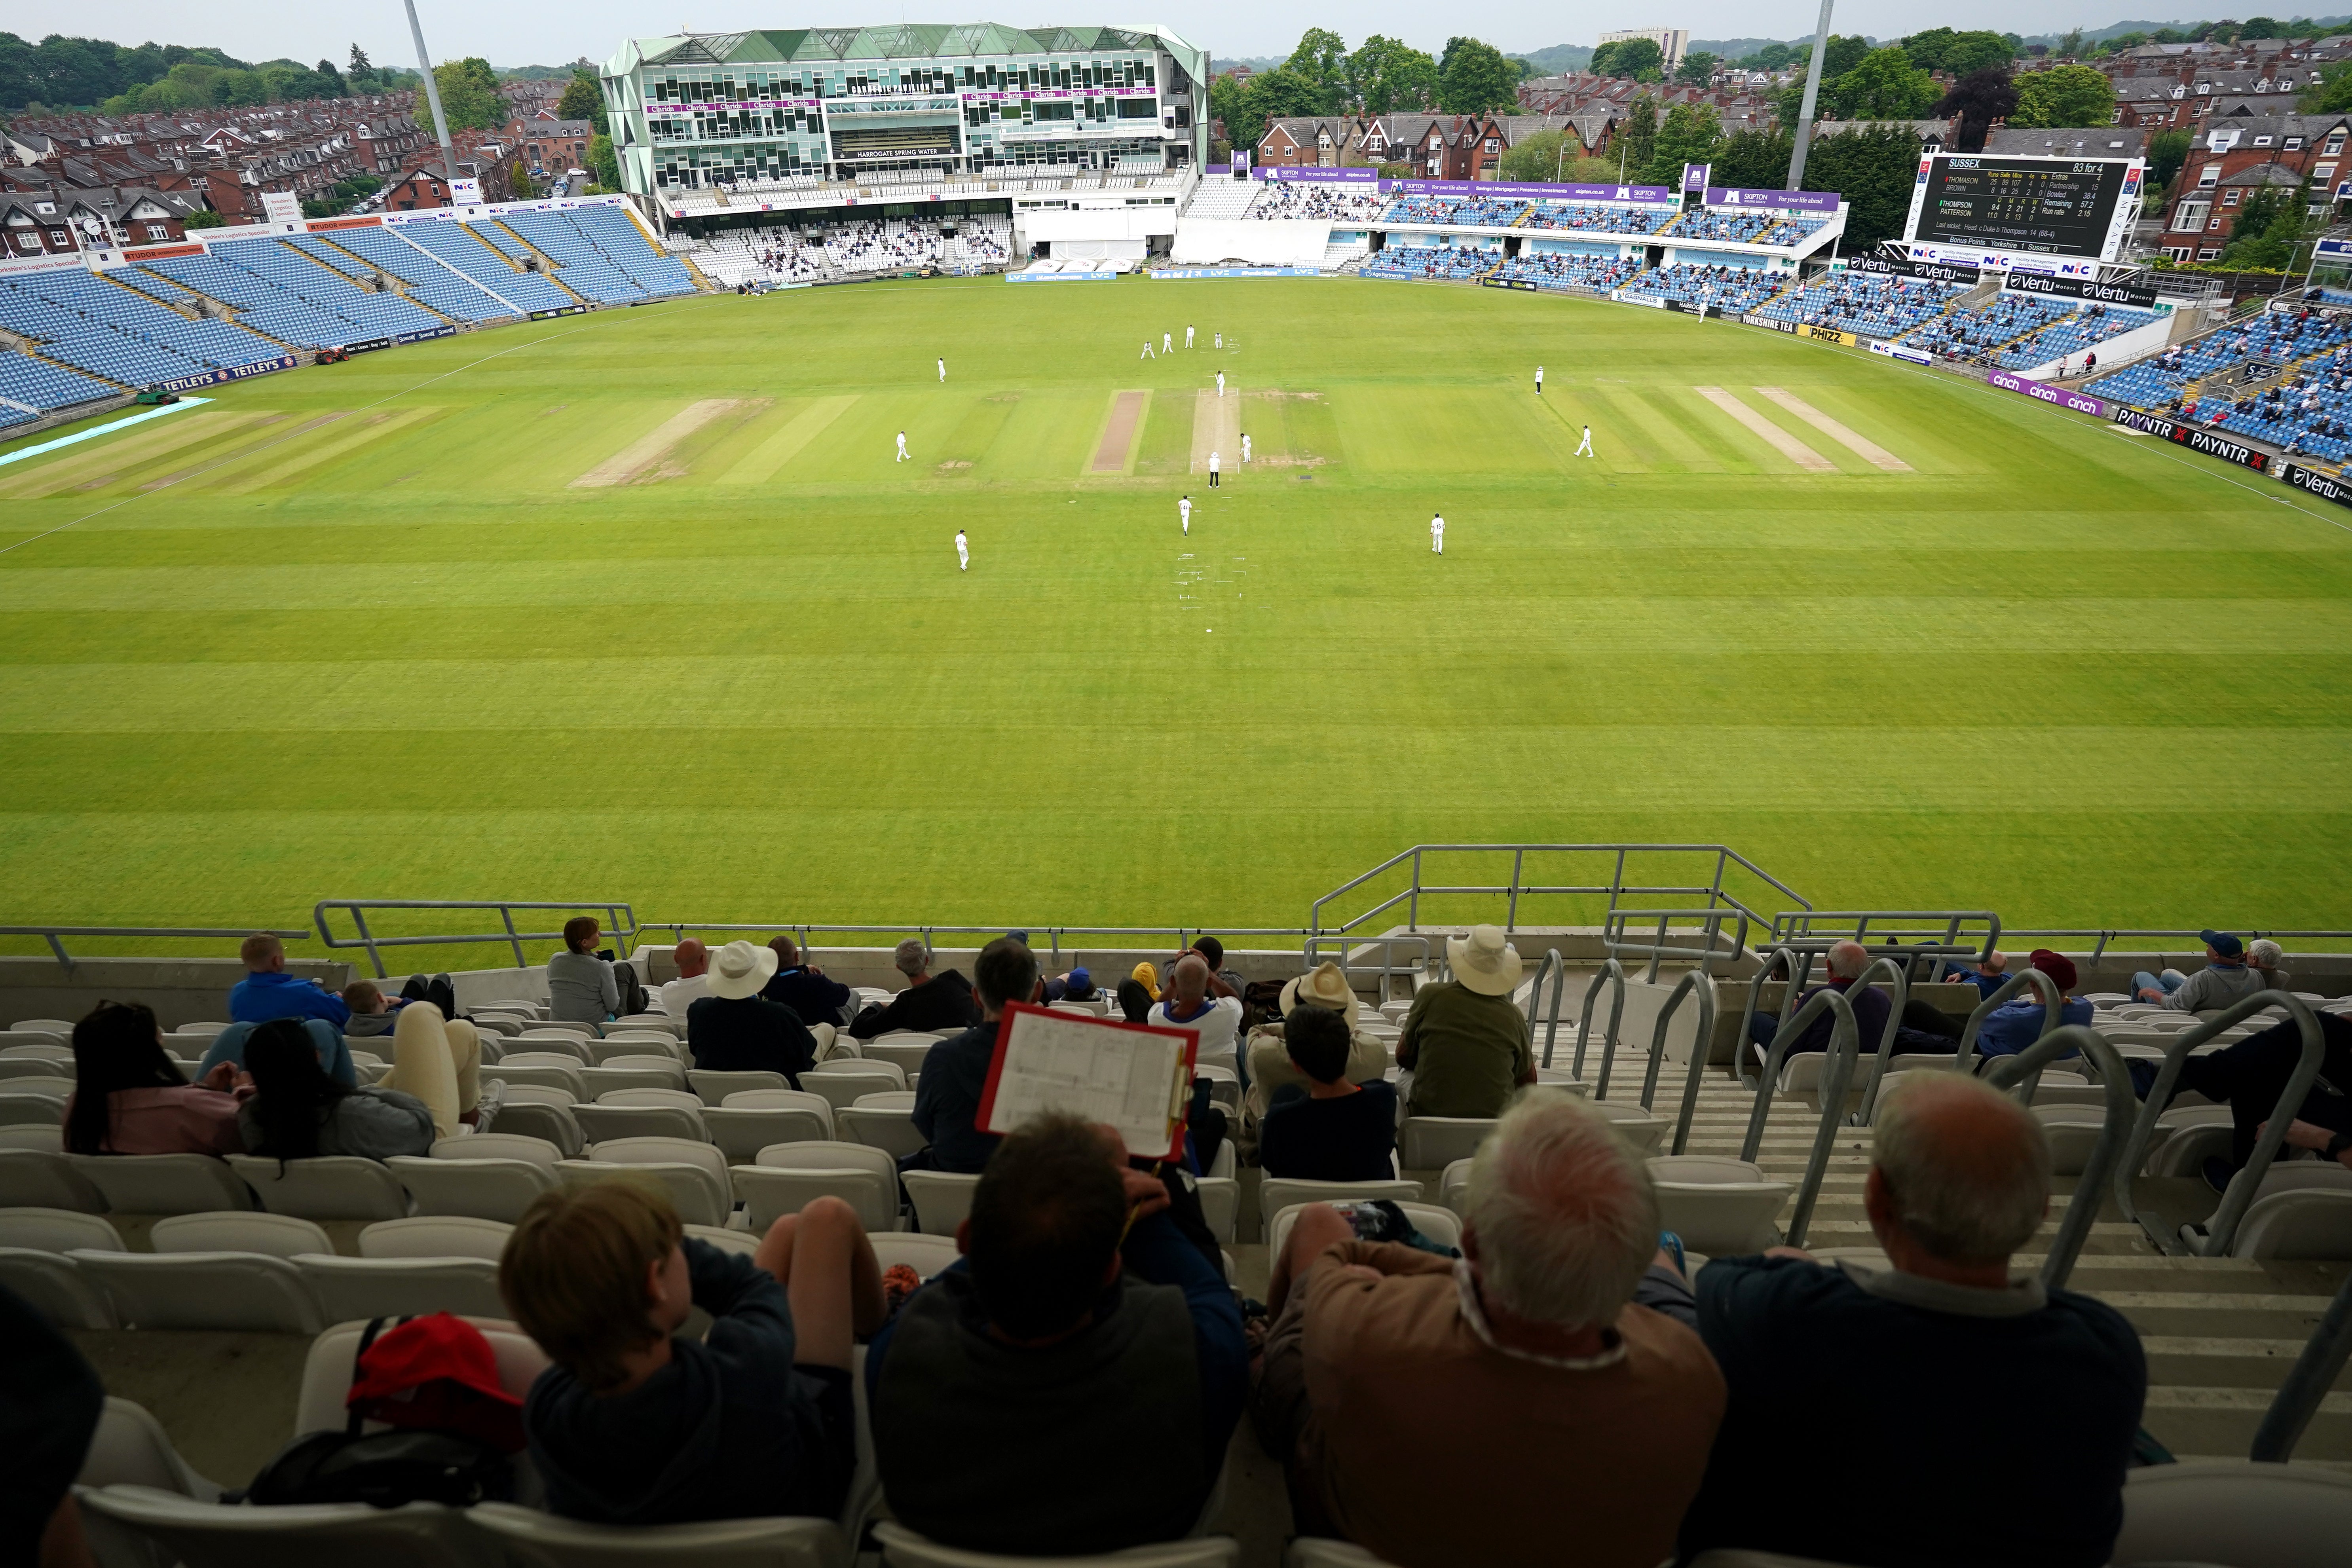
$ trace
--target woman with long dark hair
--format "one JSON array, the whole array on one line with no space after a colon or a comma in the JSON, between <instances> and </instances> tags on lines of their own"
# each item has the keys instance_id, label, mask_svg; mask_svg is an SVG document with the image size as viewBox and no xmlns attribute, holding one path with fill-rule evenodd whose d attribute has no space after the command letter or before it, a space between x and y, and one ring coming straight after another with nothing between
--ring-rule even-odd
<instances>
[{"instance_id":1,"label":"woman with long dark hair","mask_svg":"<svg viewBox=\"0 0 2352 1568\"><path fill-rule=\"evenodd\" d=\"M143 1005L102 1001L74 1026L72 1038L77 1086L68 1106L63 1142L66 1152L89 1154L226 1153L241 1150L236 1125L236 1068L226 1063L193 1086L163 1048L160 1028L152 1010Z\"/></svg>"},{"instance_id":2,"label":"woman with long dark hair","mask_svg":"<svg viewBox=\"0 0 2352 1568\"><path fill-rule=\"evenodd\" d=\"M354 1155L374 1159L429 1153L436 1138L433 1113L419 1098L397 1090L348 1088L321 1069L315 1047L298 1021L278 1020L258 1026L247 1041L244 1058L255 1089L236 1116L245 1151L283 1161L323 1155Z\"/></svg>"}]
</instances>

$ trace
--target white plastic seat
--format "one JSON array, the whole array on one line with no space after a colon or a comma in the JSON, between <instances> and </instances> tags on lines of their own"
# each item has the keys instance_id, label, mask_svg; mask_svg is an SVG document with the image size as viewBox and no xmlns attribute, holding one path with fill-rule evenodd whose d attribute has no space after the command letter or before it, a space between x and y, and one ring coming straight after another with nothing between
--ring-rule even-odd
<instances>
[{"instance_id":1,"label":"white plastic seat","mask_svg":"<svg viewBox=\"0 0 2352 1568\"><path fill-rule=\"evenodd\" d=\"M1438 1245L1459 1248L1462 1219L1448 1208L1411 1202L1399 1204L1402 1211L1417 1230ZM1269 1258L1279 1256L1297 1215L1308 1204L1292 1204L1276 1212L1267 1223L1266 1235Z\"/></svg>"},{"instance_id":2,"label":"white plastic seat","mask_svg":"<svg viewBox=\"0 0 2352 1568\"><path fill-rule=\"evenodd\" d=\"M99 1188L112 1213L138 1215L156 1215L255 1207L250 1187L219 1157L194 1153L132 1156L68 1154L72 1168Z\"/></svg>"},{"instance_id":3,"label":"white plastic seat","mask_svg":"<svg viewBox=\"0 0 2352 1568\"><path fill-rule=\"evenodd\" d=\"M880 1148L897 1159L914 1154L928 1145L928 1141L914 1124L910 1108L902 1110L858 1104L835 1110L835 1120L842 1139Z\"/></svg>"},{"instance_id":4,"label":"white plastic seat","mask_svg":"<svg viewBox=\"0 0 2352 1568\"><path fill-rule=\"evenodd\" d=\"M234 1509L148 1487L111 1486L78 1493L81 1507L130 1531L163 1543L166 1559L187 1568L312 1568L330 1562L339 1568L489 1568L490 1559L460 1510L421 1501L385 1510L365 1503Z\"/></svg>"},{"instance_id":5,"label":"white plastic seat","mask_svg":"<svg viewBox=\"0 0 2352 1568\"><path fill-rule=\"evenodd\" d=\"M578 1068L593 1065L593 1058L587 1042L588 1037L571 1034L558 1034L534 1029L507 1038L502 1047L505 1053L500 1063L521 1058L518 1065L568 1065Z\"/></svg>"},{"instance_id":6,"label":"white plastic seat","mask_svg":"<svg viewBox=\"0 0 2352 1568\"><path fill-rule=\"evenodd\" d=\"M86 1275L103 1289L120 1323L142 1329L194 1329L316 1334L324 1324L323 1308L295 1264L285 1259L245 1252L159 1254L111 1253L83 1249L69 1254Z\"/></svg>"},{"instance_id":7,"label":"white plastic seat","mask_svg":"<svg viewBox=\"0 0 2352 1568\"><path fill-rule=\"evenodd\" d=\"M513 1226L482 1218L441 1215L411 1217L380 1222L364 1227L356 1237L361 1257L370 1258L470 1258L498 1262Z\"/></svg>"},{"instance_id":8,"label":"white plastic seat","mask_svg":"<svg viewBox=\"0 0 2352 1568\"><path fill-rule=\"evenodd\" d=\"M100 1285L83 1272L73 1257L49 1251L0 1246L0 1283L23 1300L35 1310L60 1328L110 1329L116 1326L112 1305Z\"/></svg>"},{"instance_id":9,"label":"white plastic seat","mask_svg":"<svg viewBox=\"0 0 2352 1568\"><path fill-rule=\"evenodd\" d=\"M851 1106L864 1094L906 1089L905 1073L887 1063L860 1060L854 1068L828 1067L800 1074L803 1091L819 1094L837 1110Z\"/></svg>"},{"instance_id":10,"label":"white plastic seat","mask_svg":"<svg viewBox=\"0 0 2352 1568\"><path fill-rule=\"evenodd\" d=\"M1222 1053L1220 1059L1195 1062L1193 1078L1209 1082L1211 1101L1230 1109L1238 1108L1241 1099L1240 1080L1234 1066L1234 1053Z\"/></svg>"},{"instance_id":11,"label":"white plastic seat","mask_svg":"<svg viewBox=\"0 0 2352 1568\"><path fill-rule=\"evenodd\" d=\"M1647 1162L1658 1199L1661 1227L1681 1236L1686 1249L1711 1257L1738 1255L1762 1250L1778 1240L1774 1223L1794 1190L1792 1183L1767 1179L1759 1165L1725 1156L1687 1154L1654 1157Z\"/></svg>"},{"instance_id":12,"label":"white plastic seat","mask_svg":"<svg viewBox=\"0 0 2352 1568\"><path fill-rule=\"evenodd\" d=\"M354 1156L321 1156L283 1161L257 1155L236 1154L226 1156L227 1164L251 1187L268 1211L319 1220L374 1220L400 1217L407 1213L406 1194L383 1162Z\"/></svg>"},{"instance_id":13,"label":"white plastic seat","mask_svg":"<svg viewBox=\"0 0 2352 1568\"><path fill-rule=\"evenodd\" d=\"M600 1068L610 1068L650 1061L685 1067L683 1048L672 1036L640 1033L609 1037L587 1043L592 1065Z\"/></svg>"},{"instance_id":14,"label":"white plastic seat","mask_svg":"<svg viewBox=\"0 0 2352 1568\"><path fill-rule=\"evenodd\" d=\"M67 1100L64 1094L12 1090L11 1084L28 1080L0 1080L0 1124L37 1124L60 1127L64 1121Z\"/></svg>"},{"instance_id":15,"label":"white plastic seat","mask_svg":"<svg viewBox=\"0 0 2352 1568\"><path fill-rule=\"evenodd\" d=\"M61 1063L58 1058L40 1056L0 1057L0 1081L15 1089L26 1088L24 1080L32 1080L31 1092L48 1092L36 1086L44 1081L74 1081L60 1068L70 1066L69 1057Z\"/></svg>"},{"instance_id":16,"label":"white plastic seat","mask_svg":"<svg viewBox=\"0 0 2352 1568\"><path fill-rule=\"evenodd\" d=\"M320 1431L343 1431L347 1421L346 1403L365 1320L341 1321L317 1336L310 1346L298 1394L292 1436L298 1438ZM543 1351L502 1314L467 1318L483 1334L494 1353L500 1387L519 1398L526 1394L533 1380L551 1363Z\"/></svg>"},{"instance_id":17,"label":"white plastic seat","mask_svg":"<svg viewBox=\"0 0 2352 1568\"><path fill-rule=\"evenodd\" d=\"M624 1016L607 1026L608 1031L644 1029L668 1033L674 1037L681 1035L686 1027L686 1021L664 1012L655 1011Z\"/></svg>"},{"instance_id":18,"label":"white plastic seat","mask_svg":"<svg viewBox=\"0 0 2352 1568\"><path fill-rule=\"evenodd\" d=\"M761 1150L778 1144L809 1141L832 1141L836 1133L831 1108L816 1096L807 1097L817 1101L814 1109L799 1105L771 1108L734 1106L709 1106L701 1113L707 1137L735 1166L754 1162Z\"/></svg>"},{"instance_id":19,"label":"white plastic seat","mask_svg":"<svg viewBox=\"0 0 2352 1568\"><path fill-rule=\"evenodd\" d=\"M858 1143L830 1141L793 1142L761 1150L751 1165L737 1164L730 1172L736 1195L745 1204L751 1229L761 1233L784 1214L795 1214L816 1195L837 1195L856 1208L868 1234L899 1229L898 1175L895 1162L883 1151Z\"/></svg>"},{"instance_id":20,"label":"white plastic seat","mask_svg":"<svg viewBox=\"0 0 2352 1568\"><path fill-rule=\"evenodd\" d=\"M862 1044L858 1059L870 1063L892 1065L909 1077L919 1074L929 1051L937 1042L929 1037L886 1037Z\"/></svg>"},{"instance_id":21,"label":"white plastic seat","mask_svg":"<svg viewBox=\"0 0 2352 1568\"><path fill-rule=\"evenodd\" d=\"M683 1222L724 1226L732 1205L732 1194L725 1157L710 1143L662 1136L630 1136L589 1145L586 1160L562 1162L559 1169L567 1184L604 1179L626 1171L638 1171L667 1186Z\"/></svg>"},{"instance_id":22,"label":"white plastic seat","mask_svg":"<svg viewBox=\"0 0 2352 1568\"><path fill-rule=\"evenodd\" d=\"M730 1096L738 1092L760 1090L791 1090L790 1079L783 1073L765 1071L728 1071L688 1068L686 1079L693 1091L706 1105L718 1106L725 1104Z\"/></svg>"},{"instance_id":23,"label":"white plastic seat","mask_svg":"<svg viewBox=\"0 0 2352 1568\"><path fill-rule=\"evenodd\" d=\"M1439 1200L1443 1205L1458 1214L1463 1213L1470 1174L1475 1160L1465 1159L1450 1163L1441 1173L1439 1184Z\"/></svg>"},{"instance_id":24,"label":"white plastic seat","mask_svg":"<svg viewBox=\"0 0 2352 1568\"><path fill-rule=\"evenodd\" d=\"M540 1510L495 1502L479 1504L467 1511L472 1521L491 1538L503 1562L518 1568L636 1568L647 1564L675 1565L678 1568L847 1568L853 1555L839 1523L829 1519L767 1517L643 1527L604 1526L559 1517Z\"/></svg>"},{"instance_id":25,"label":"white plastic seat","mask_svg":"<svg viewBox=\"0 0 2352 1568\"><path fill-rule=\"evenodd\" d=\"M1390 1568L1385 1561L1352 1542L1319 1537L1299 1536L1292 1541L1284 1559L1284 1568Z\"/></svg>"},{"instance_id":26,"label":"white plastic seat","mask_svg":"<svg viewBox=\"0 0 2352 1568\"><path fill-rule=\"evenodd\" d=\"M929 1171L906 1171L900 1176L914 1211L916 1229L929 1235L952 1237L970 1213L972 1198L980 1180L979 1174Z\"/></svg>"},{"instance_id":27,"label":"white plastic seat","mask_svg":"<svg viewBox=\"0 0 2352 1568\"><path fill-rule=\"evenodd\" d=\"M581 1075L587 1069L583 1064L519 1061L511 1055L480 1069L485 1079L505 1082L511 1085L527 1085L560 1089L568 1092L576 1103L592 1098Z\"/></svg>"},{"instance_id":28,"label":"white plastic seat","mask_svg":"<svg viewBox=\"0 0 2352 1568\"><path fill-rule=\"evenodd\" d=\"M611 1089L598 1095L594 1103L610 1106L667 1106L699 1112L707 1102L688 1089L645 1087Z\"/></svg>"},{"instance_id":29,"label":"white plastic seat","mask_svg":"<svg viewBox=\"0 0 2352 1568\"><path fill-rule=\"evenodd\" d=\"M1422 1182L1402 1180L1342 1183L1267 1176L1260 1184L1260 1215L1264 1222L1284 1208L1310 1202L1363 1202L1370 1201L1420 1202L1425 1194Z\"/></svg>"},{"instance_id":30,"label":"white plastic seat","mask_svg":"<svg viewBox=\"0 0 2352 1568\"><path fill-rule=\"evenodd\" d=\"M513 1224L541 1194L561 1185L554 1159L543 1165L532 1161L508 1159L445 1159L402 1156L385 1162L406 1193L418 1217L467 1217Z\"/></svg>"},{"instance_id":31,"label":"white plastic seat","mask_svg":"<svg viewBox=\"0 0 2352 1568\"><path fill-rule=\"evenodd\" d=\"M0 1247L41 1251L62 1255L79 1248L115 1251L127 1250L113 1225L97 1215L68 1209L40 1207L0 1207Z\"/></svg>"},{"instance_id":32,"label":"white plastic seat","mask_svg":"<svg viewBox=\"0 0 2352 1568\"><path fill-rule=\"evenodd\" d=\"M1456 1160L1474 1156L1481 1141L1497 1125L1497 1118L1445 1118L1407 1115L1401 1128L1400 1155L1403 1168L1418 1170L1440 1169Z\"/></svg>"},{"instance_id":33,"label":"white plastic seat","mask_svg":"<svg viewBox=\"0 0 2352 1568\"><path fill-rule=\"evenodd\" d=\"M566 1086L518 1082L509 1082L505 1085L504 1103L507 1108L523 1104L555 1106L566 1109L582 1101L582 1095Z\"/></svg>"},{"instance_id":34,"label":"white plastic seat","mask_svg":"<svg viewBox=\"0 0 2352 1568\"><path fill-rule=\"evenodd\" d=\"M902 1263L913 1268L921 1278L927 1280L951 1265L960 1255L953 1238L918 1232L884 1232L868 1237L881 1268Z\"/></svg>"},{"instance_id":35,"label":"white plastic seat","mask_svg":"<svg viewBox=\"0 0 2352 1568\"><path fill-rule=\"evenodd\" d=\"M133 1485L152 1487L205 1502L216 1502L224 1489L195 1471L178 1452L152 1414L131 1400L109 1395L75 1482L79 1487ZM102 1565L118 1560L101 1547L96 1553Z\"/></svg>"},{"instance_id":36,"label":"white plastic seat","mask_svg":"<svg viewBox=\"0 0 2352 1568\"><path fill-rule=\"evenodd\" d=\"M0 1206L68 1209L89 1214L104 1213L109 1206L103 1194L58 1152L0 1146Z\"/></svg>"},{"instance_id":37,"label":"white plastic seat","mask_svg":"<svg viewBox=\"0 0 2352 1568\"><path fill-rule=\"evenodd\" d=\"M514 1088L509 1086L508 1099L493 1123L497 1132L527 1137L557 1149L562 1157L576 1157L587 1141L573 1115L573 1104L514 1100ZM562 1090L541 1090L548 1093L559 1093Z\"/></svg>"},{"instance_id":38,"label":"white plastic seat","mask_svg":"<svg viewBox=\"0 0 2352 1568\"><path fill-rule=\"evenodd\" d=\"M1197 1188L1204 1222L1216 1239L1224 1244L1236 1243L1240 1191L1239 1180L1230 1176L1207 1176L1199 1179Z\"/></svg>"},{"instance_id":39,"label":"white plastic seat","mask_svg":"<svg viewBox=\"0 0 2352 1568\"><path fill-rule=\"evenodd\" d=\"M912 1111L916 1100L916 1090L908 1089L877 1091L862 1096L855 1104L855 1108L895 1110Z\"/></svg>"},{"instance_id":40,"label":"white plastic seat","mask_svg":"<svg viewBox=\"0 0 2352 1568\"><path fill-rule=\"evenodd\" d=\"M283 1214L247 1212L219 1212L162 1217L154 1223L149 1236L154 1253L228 1252L253 1253L289 1259L312 1252L332 1252L334 1247L327 1233L314 1221Z\"/></svg>"},{"instance_id":41,"label":"white plastic seat","mask_svg":"<svg viewBox=\"0 0 2352 1568\"><path fill-rule=\"evenodd\" d=\"M1605 1100L1588 1101L1591 1109L1612 1122L1616 1131L1633 1144L1638 1151L1646 1155L1657 1148L1668 1125L1665 1120L1643 1110L1636 1103L1615 1104Z\"/></svg>"},{"instance_id":42,"label":"white plastic seat","mask_svg":"<svg viewBox=\"0 0 2352 1568\"><path fill-rule=\"evenodd\" d=\"M2117 1568L2161 1563L2227 1563L2231 1568L2308 1568L2342 1560L2346 1542L2352 1541L2352 1478L2311 1467L2213 1460L2187 1460L2128 1470L2123 1493L2124 1521L2109 1560Z\"/></svg>"},{"instance_id":43,"label":"white plastic seat","mask_svg":"<svg viewBox=\"0 0 2352 1568\"><path fill-rule=\"evenodd\" d=\"M755 1256L765 1237L745 1230L740 1231L713 1226L688 1225L682 1227L686 1234L693 1236L724 1250L748 1256Z\"/></svg>"},{"instance_id":44,"label":"white plastic seat","mask_svg":"<svg viewBox=\"0 0 2352 1568\"><path fill-rule=\"evenodd\" d=\"M77 1082L73 1077L48 1071L38 1073L17 1073L0 1078L0 1093L15 1095L37 1095L57 1099L61 1104L75 1092ZM38 1063L21 1061L11 1065L18 1067L47 1065Z\"/></svg>"},{"instance_id":45,"label":"white plastic seat","mask_svg":"<svg viewBox=\"0 0 2352 1568\"><path fill-rule=\"evenodd\" d=\"M2339 1261L2352 1258L2352 1184L2292 1186L2272 1191L2267 1178L2232 1237L2229 1256L2240 1258ZM2352 1176L2341 1166L2329 1163L2338 1175Z\"/></svg>"},{"instance_id":46,"label":"white plastic seat","mask_svg":"<svg viewBox=\"0 0 2352 1568\"><path fill-rule=\"evenodd\" d=\"M891 1521L876 1522L873 1533L882 1544L885 1568L1044 1568L1050 1563L1055 1568L1237 1568L1241 1559L1239 1542L1228 1537L1204 1537L1143 1546L1108 1553L1053 1557L994 1554L944 1546Z\"/></svg>"},{"instance_id":47,"label":"white plastic seat","mask_svg":"<svg viewBox=\"0 0 2352 1568\"><path fill-rule=\"evenodd\" d=\"M591 1147L609 1141L646 1137L708 1142L708 1131L699 1111L677 1106L599 1103L574 1106L570 1113Z\"/></svg>"},{"instance_id":48,"label":"white plastic seat","mask_svg":"<svg viewBox=\"0 0 2352 1568\"><path fill-rule=\"evenodd\" d=\"M1588 1081L1576 1077L1568 1069L1538 1067L1536 1070L1536 1080L1538 1085L1558 1088L1575 1096L1590 1099L1591 1085Z\"/></svg>"},{"instance_id":49,"label":"white plastic seat","mask_svg":"<svg viewBox=\"0 0 2352 1568\"><path fill-rule=\"evenodd\" d=\"M60 1032L27 1028L20 1025L14 1028L0 1032L0 1058L12 1058L23 1055L53 1056L68 1063L72 1060L69 1031Z\"/></svg>"},{"instance_id":50,"label":"white plastic seat","mask_svg":"<svg viewBox=\"0 0 2352 1568\"><path fill-rule=\"evenodd\" d=\"M305 1281L317 1292L329 1322L448 1311L461 1315L493 1316L506 1310L498 1289L498 1262L472 1257L349 1258L314 1253L294 1260Z\"/></svg>"},{"instance_id":51,"label":"white plastic seat","mask_svg":"<svg viewBox=\"0 0 2352 1568\"><path fill-rule=\"evenodd\" d=\"M29 1018L16 1021L11 1026L11 1032L26 1032L47 1034L62 1044L69 1043L74 1025L73 1021L55 1018Z\"/></svg>"}]
</instances>

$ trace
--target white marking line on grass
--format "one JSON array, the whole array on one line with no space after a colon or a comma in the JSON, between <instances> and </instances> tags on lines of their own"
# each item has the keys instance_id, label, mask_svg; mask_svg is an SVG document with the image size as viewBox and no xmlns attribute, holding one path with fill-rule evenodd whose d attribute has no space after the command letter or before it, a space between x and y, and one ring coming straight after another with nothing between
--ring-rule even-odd
<instances>
[{"instance_id":1,"label":"white marking line on grass","mask_svg":"<svg viewBox=\"0 0 2352 1568\"><path fill-rule=\"evenodd\" d=\"M1798 466L1814 472L1835 472L1834 464L1777 426L1720 386L1699 386L1692 388Z\"/></svg>"},{"instance_id":2,"label":"white marking line on grass","mask_svg":"<svg viewBox=\"0 0 2352 1568\"><path fill-rule=\"evenodd\" d=\"M184 409L210 404L213 398L184 398L174 404L152 407L141 413L28 447L0 455L0 467L94 438Z\"/></svg>"},{"instance_id":3,"label":"white marking line on grass","mask_svg":"<svg viewBox=\"0 0 2352 1568\"><path fill-rule=\"evenodd\" d=\"M559 331L480 357L465 364L430 376L410 387L391 394L349 412L362 413L418 391L437 382L461 374L496 358L541 345L556 339L589 330L597 323L590 322ZM5 553L58 533L154 493L142 491L87 513L44 531L0 547L0 553ZM297 432L261 446L232 454L211 465L182 474L158 489L168 489L170 485L200 476L229 462L253 455L296 437ZM623 321L640 321L665 318L675 311L664 311L640 317L633 313Z\"/></svg>"},{"instance_id":4,"label":"white marking line on grass","mask_svg":"<svg viewBox=\"0 0 2352 1568\"><path fill-rule=\"evenodd\" d=\"M1882 470L1895 472L1913 472L1911 466L1862 435L1779 386L1759 385L1754 390L1842 444Z\"/></svg>"}]
</instances>

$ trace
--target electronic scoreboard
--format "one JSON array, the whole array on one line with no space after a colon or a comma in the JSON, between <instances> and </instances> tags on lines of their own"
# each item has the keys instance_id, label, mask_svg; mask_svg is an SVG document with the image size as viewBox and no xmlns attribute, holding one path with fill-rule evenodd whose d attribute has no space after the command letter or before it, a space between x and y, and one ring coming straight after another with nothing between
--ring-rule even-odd
<instances>
[{"instance_id":1,"label":"electronic scoreboard","mask_svg":"<svg viewBox=\"0 0 2352 1568\"><path fill-rule=\"evenodd\" d=\"M2095 262L2114 261L2137 211L2145 165L2141 161L1929 153L1920 158L1906 240L1916 258L1983 265L2012 257Z\"/></svg>"}]
</instances>

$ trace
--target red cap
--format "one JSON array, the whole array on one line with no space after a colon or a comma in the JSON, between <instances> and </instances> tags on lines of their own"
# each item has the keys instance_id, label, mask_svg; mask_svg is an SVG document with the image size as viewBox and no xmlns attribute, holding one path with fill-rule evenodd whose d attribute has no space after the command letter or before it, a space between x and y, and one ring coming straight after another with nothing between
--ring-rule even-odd
<instances>
[{"instance_id":1,"label":"red cap","mask_svg":"<svg viewBox=\"0 0 2352 1568\"><path fill-rule=\"evenodd\" d=\"M483 1333L473 1324L445 1311L415 1319L382 1332L358 1360L346 1406L396 1427L457 1429L513 1452L523 1447L520 1415L522 1401L501 1385L495 1352Z\"/></svg>"},{"instance_id":2,"label":"red cap","mask_svg":"<svg viewBox=\"0 0 2352 1568\"><path fill-rule=\"evenodd\" d=\"M2030 967L2047 974L2063 993L2072 993L2077 983L2077 972L2074 963L2062 953L2045 948L2034 950L2030 956Z\"/></svg>"}]
</instances>

